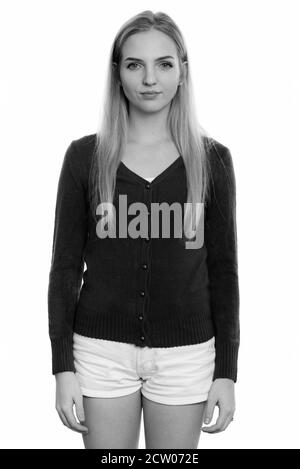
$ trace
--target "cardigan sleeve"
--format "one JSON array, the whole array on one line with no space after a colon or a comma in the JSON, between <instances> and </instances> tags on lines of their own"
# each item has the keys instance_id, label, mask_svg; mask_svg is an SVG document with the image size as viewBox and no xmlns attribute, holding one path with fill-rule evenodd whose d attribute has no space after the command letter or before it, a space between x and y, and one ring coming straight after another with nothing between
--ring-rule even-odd
<instances>
[{"instance_id":1,"label":"cardigan sleeve","mask_svg":"<svg viewBox=\"0 0 300 469\"><path fill-rule=\"evenodd\" d=\"M79 297L84 269L84 260L83 256L87 235L87 212L85 196L85 190L77 166L73 160L76 150L72 141L65 153L59 178L57 192L54 222L54 227L51 264L49 276L48 293L48 313L49 335L51 341L52 359L52 375L64 371L75 371L73 359L73 324L76 307Z\"/></svg>"},{"instance_id":2,"label":"cardigan sleeve","mask_svg":"<svg viewBox=\"0 0 300 469\"><path fill-rule=\"evenodd\" d=\"M212 173L212 184L211 197L207 206L205 220L205 244L207 248L207 261L209 281L210 297L212 315L215 328L215 346L216 354L213 381L218 378L228 378L237 381L237 368L240 337L239 312L239 295L238 264L236 214L236 184L232 158L229 148L223 146L223 152L215 151L210 162Z\"/></svg>"}]
</instances>

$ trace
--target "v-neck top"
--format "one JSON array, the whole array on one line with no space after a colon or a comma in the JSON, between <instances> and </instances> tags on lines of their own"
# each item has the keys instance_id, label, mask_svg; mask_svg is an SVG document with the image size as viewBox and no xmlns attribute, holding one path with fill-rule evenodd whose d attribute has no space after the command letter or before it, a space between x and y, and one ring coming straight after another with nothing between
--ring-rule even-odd
<instances>
[{"instance_id":1,"label":"v-neck top","mask_svg":"<svg viewBox=\"0 0 300 469\"><path fill-rule=\"evenodd\" d=\"M237 381L237 364L239 344L239 287L238 282L235 186L235 178L231 154L228 148L215 140L208 154L211 177L212 195L205 205L204 228L204 239L200 245L187 248L183 235L179 236L174 227L175 211L179 209L179 218L184 216L184 205L187 200L187 182L185 164L182 154L154 178L143 178L121 162L117 167L114 206L116 217L116 232L108 232L106 237L99 236L100 214L97 223L92 214L88 195L89 173L96 142L96 133L72 141L66 150L62 164L57 191L50 272L48 290L48 315L52 354L52 374L64 371L75 371L72 345L74 332L84 336L151 347L176 347L201 343L215 337L216 358L213 380L223 377ZM152 216L158 208L163 210L156 218Z\"/></svg>"},{"instance_id":2,"label":"v-neck top","mask_svg":"<svg viewBox=\"0 0 300 469\"><path fill-rule=\"evenodd\" d=\"M136 181L140 183L145 183L146 180L150 180L152 184L156 184L163 180L164 178L168 176L168 174L178 167L179 165L183 165L183 160L181 155L179 155L175 160L155 177L149 178L145 178L141 176L133 171L126 165L121 160L119 167L122 171L126 173L132 178Z\"/></svg>"}]
</instances>

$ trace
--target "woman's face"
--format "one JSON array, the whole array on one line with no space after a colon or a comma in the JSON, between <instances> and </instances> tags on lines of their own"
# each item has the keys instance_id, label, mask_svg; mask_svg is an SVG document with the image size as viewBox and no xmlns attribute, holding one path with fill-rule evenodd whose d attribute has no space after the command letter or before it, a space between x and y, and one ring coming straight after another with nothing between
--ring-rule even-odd
<instances>
[{"instance_id":1,"label":"woman's face","mask_svg":"<svg viewBox=\"0 0 300 469\"><path fill-rule=\"evenodd\" d=\"M131 36L125 41L122 51L122 57L120 67L120 77L124 93L131 104L144 112L157 111L168 105L173 98L177 91L180 79L180 71L176 48L172 39L162 32L155 30L145 32L137 33ZM146 91L156 91L160 93L153 98L141 94Z\"/></svg>"}]
</instances>

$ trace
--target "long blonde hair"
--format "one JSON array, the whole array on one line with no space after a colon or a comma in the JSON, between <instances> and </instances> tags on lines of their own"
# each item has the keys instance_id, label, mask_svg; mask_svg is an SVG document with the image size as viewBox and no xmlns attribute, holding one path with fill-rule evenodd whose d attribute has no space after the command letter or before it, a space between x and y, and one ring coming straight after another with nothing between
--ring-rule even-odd
<instances>
[{"instance_id":1,"label":"long blonde hair","mask_svg":"<svg viewBox=\"0 0 300 469\"><path fill-rule=\"evenodd\" d=\"M194 210L194 204L198 202L204 203L209 197L209 162L207 156L209 148L213 144L213 140L198 122L194 105L194 99L187 52L183 37L177 25L167 14L160 12L154 13L150 10L146 10L129 19L118 31L111 48L107 72L107 78L104 95L104 104L100 117L96 138L96 143L91 167L89 184L92 213L96 221L96 208L100 202L113 203L116 183L116 174L127 139L129 108L128 101L120 84L119 69L122 56L122 47L127 38L134 34L154 29L163 32L173 40L176 46L180 67L180 73L184 72L182 62L188 61L188 67L186 76L172 100L167 120L167 124L174 142L184 162L187 179L187 203L185 213L185 227L190 226ZM108 214L109 222L115 225L113 212ZM187 227L185 232L190 231Z\"/></svg>"}]
</instances>

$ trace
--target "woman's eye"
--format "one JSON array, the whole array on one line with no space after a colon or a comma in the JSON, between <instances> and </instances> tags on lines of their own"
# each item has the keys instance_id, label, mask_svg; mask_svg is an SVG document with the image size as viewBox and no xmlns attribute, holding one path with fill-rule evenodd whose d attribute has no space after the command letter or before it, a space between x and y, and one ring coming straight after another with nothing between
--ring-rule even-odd
<instances>
[{"instance_id":1,"label":"woman's eye","mask_svg":"<svg viewBox=\"0 0 300 469\"><path fill-rule=\"evenodd\" d=\"M136 63L131 63L127 66L128 70L132 65L136 65Z\"/></svg>"},{"instance_id":2,"label":"woman's eye","mask_svg":"<svg viewBox=\"0 0 300 469\"><path fill-rule=\"evenodd\" d=\"M170 68L174 67L173 66L172 64L168 62L164 62L164 63L161 64L165 64L171 67ZM165 68L165 67L164 66L164 68Z\"/></svg>"},{"instance_id":3,"label":"woman's eye","mask_svg":"<svg viewBox=\"0 0 300 469\"><path fill-rule=\"evenodd\" d=\"M171 68L173 68L173 65L171 63L167 62L163 62L163 63L160 64L163 65L169 65L167 66L169 67L164 67L162 68L166 68L170 67ZM131 63L126 67L130 69L131 69L131 66L134 65L140 65L137 63ZM136 67L133 68L136 69Z\"/></svg>"}]
</instances>

